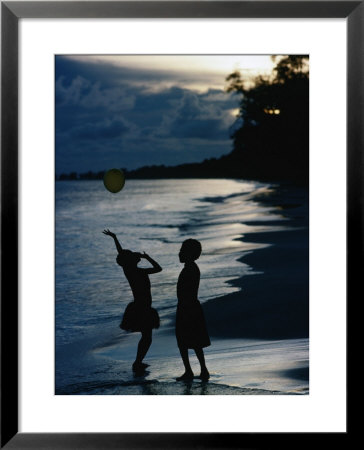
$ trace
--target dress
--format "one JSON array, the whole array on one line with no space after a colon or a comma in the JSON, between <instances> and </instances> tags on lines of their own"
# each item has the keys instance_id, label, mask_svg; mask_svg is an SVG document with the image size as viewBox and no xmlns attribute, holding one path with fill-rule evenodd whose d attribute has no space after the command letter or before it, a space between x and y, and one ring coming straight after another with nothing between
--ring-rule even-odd
<instances>
[{"instance_id":1,"label":"dress","mask_svg":"<svg viewBox=\"0 0 364 450\"><path fill-rule=\"evenodd\" d=\"M190 263L185 265L179 276L177 286L177 295L178 299L176 319L176 337L178 346L191 349L207 347L211 344L205 321L203 310L197 296L199 287L200 273L198 266L194 263Z\"/></svg>"},{"instance_id":2,"label":"dress","mask_svg":"<svg viewBox=\"0 0 364 450\"><path fill-rule=\"evenodd\" d=\"M120 325L121 329L132 332L139 332L149 330L155 328L159 328L160 324L160 319L157 311L151 306L152 302L149 276L144 270L137 267L130 270L124 270L125 275L128 280L134 296L134 301L129 303L126 308Z\"/></svg>"}]
</instances>

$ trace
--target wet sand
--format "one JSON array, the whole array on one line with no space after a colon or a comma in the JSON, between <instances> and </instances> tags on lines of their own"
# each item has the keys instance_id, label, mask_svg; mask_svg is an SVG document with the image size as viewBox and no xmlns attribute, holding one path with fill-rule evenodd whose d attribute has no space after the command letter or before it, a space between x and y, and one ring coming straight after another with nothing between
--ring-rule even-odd
<instances>
[{"instance_id":1,"label":"wet sand","mask_svg":"<svg viewBox=\"0 0 364 450\"><path fill-rule=\"evenodd\" d=\"M239 238L246 242L269 244L269 246L242 255L240 260L252 267L255 273L230 282L242 290L207 302L203 306L211 335L220 338L292 339L293 338L308 338L309 332L308 321L309 317L308 282L309 272L308 191L302 188L283 186L258 196L254 200L273 206L275 212L284 218L287 229L282 230L280 221L273 221L268 225L272 227L277 226L277 231L261 232L254 232L254 226L251 232ZM251 221L249 225L255 225ZM256 225L262 225L261 221Z\"/></svg>"}]
</instances>

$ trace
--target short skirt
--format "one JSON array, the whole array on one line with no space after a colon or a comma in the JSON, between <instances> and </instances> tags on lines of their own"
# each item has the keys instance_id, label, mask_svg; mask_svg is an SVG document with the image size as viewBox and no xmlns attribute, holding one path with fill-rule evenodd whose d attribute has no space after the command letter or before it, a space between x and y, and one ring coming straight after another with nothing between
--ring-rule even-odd
<instances>
[{"instance_id":1,"label":"short skirt","mask_svg":"<svg viewBox=\"0 0 364 450\"><path fill-rule=\"evenodd\" d=\"M132 302L127 305L122 320L120 324L120 328L126 331L135 332L140 332L146 330L155 329L159 328L160 324L160 319L158 313L155 309L150 306L139 305L134 302Z\"/></svg>"},{"instance_id":2,"label":"short skirt","mask_svg":"<svg viewBox=\"0 0 364 450\"><path fill-rule=\"evenodd\" d=\"M202 307L198 300L188 305L177 305L176 324L176 336L178 347L193 349L207 347L211 345L210 338L208 332Z\"/></svg>"}]
</instances>

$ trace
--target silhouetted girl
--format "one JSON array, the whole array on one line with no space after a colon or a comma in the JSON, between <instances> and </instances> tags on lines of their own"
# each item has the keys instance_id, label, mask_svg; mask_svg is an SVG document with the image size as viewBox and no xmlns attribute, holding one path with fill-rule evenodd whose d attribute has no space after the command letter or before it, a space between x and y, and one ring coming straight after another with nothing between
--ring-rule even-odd
<instances>
[{"instance_id":1,"label":"silhouetted girl","mask_svg":"<svg viewBox=\"0 0 364 450\"><path fill-rule=\"evenodd\" d=\"M122 249L122 248L115 234L108 230L104 230L103 233L113 238L118 252L118 255L116 259L117 263L121 266L132 290L134 301L128 304L124 313L120 326L123 330L134 332L141 332L142 335L138 345L136 358L132 366L134 371L143 371L148 365L142 362L151 345L152 339L152 328L159 328L159 316L157 311L151 307L152 301L149 274L157 273L162 270L159 264L144 252L143 254ZM139 268L137 265L143 257L152 264L152 268Z\"/></svg>"},{"instance_id":2,"label":"silhouetted girl","mask_svg":"<svg viewBox=\"0 0 364 450\"><path fill-rule=\"evenodd\" d=\"M189 239L184 241L180 250L179 255L180 262L185 264L185 265L179 276L177 286L177 295L178 299L176 319L176 334L177 342L185 369L184 374L176 379L179 381L192 380L194 375L189 362L188 349L194 350L201 366L201 372L199 378L205 381L209 379L209 373L206 367L203 348L210 345L210 339L207 330L204 316L202 308L198 298L198 291L200 279L200 270L195 262L199 257L202 250L200 242L194 239Z\"/></svg>"}]
</instances>

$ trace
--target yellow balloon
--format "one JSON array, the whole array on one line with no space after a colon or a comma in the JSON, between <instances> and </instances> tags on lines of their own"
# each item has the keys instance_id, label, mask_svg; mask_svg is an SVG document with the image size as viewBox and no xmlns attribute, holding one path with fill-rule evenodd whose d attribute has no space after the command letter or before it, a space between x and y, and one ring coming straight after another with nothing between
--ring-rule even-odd
<instances>
[{"instance_id":1,"label":"yellow balloon","mask_svg":"<svg viewBox=\"0 0 364 450\"><path fill-rule=\"evenodd\" d=\"M125 177L123 171L119 169L114 168L107 171L104 176L104 180L103 178L105 188L112 193L116 193L120 191L124 186L125 182Z\"/></svg>"}]
</instances>

